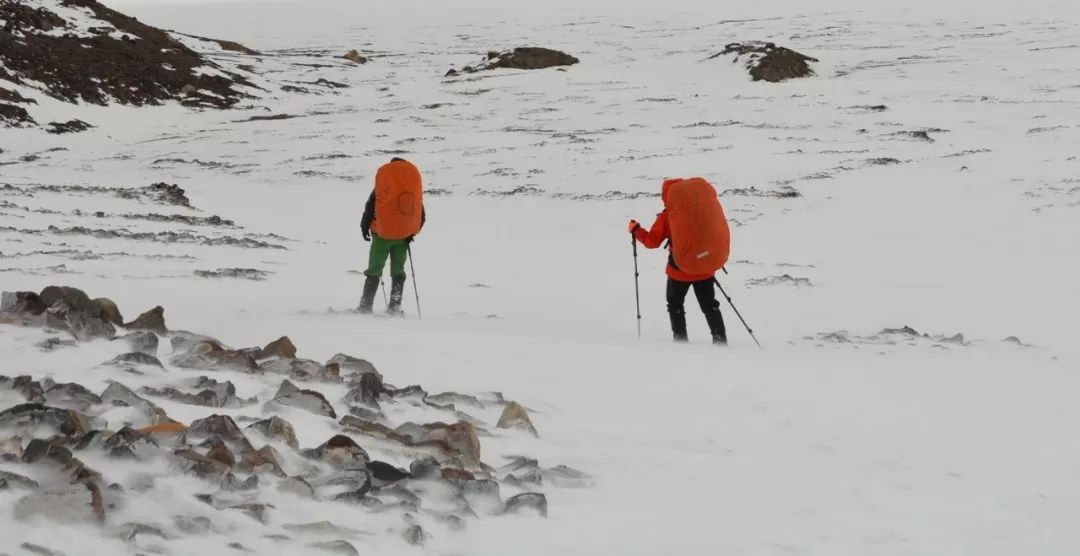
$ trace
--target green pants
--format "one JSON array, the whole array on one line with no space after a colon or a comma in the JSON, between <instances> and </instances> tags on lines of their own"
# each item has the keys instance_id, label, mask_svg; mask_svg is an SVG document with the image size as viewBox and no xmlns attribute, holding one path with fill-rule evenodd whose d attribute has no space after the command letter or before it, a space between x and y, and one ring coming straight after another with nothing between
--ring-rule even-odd
<instances>
[{"instance_id":1,"label":"green pants","mask_svg":"<svg viewBox=\"0 0 1080 556\"><path fill-rule=\"evenodd\" d=\"M408 243L404 240L389 240L383 239L372 233L372 242L369 254L369 264L365 274L374 277L381 277L388 257L390 258L391 266L390 273L392 277L405 276L405 267L408 251Z\"/></svg>"}]
</instances>

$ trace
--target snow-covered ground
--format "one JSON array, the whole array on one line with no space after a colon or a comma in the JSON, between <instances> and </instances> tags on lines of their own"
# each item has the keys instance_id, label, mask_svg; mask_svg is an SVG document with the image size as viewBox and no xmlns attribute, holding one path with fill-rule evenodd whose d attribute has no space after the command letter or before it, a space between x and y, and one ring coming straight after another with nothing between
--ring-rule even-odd
<instances>
[{"instance_id":1,"label":"snow-covered ground","mask_svg":"<svg viewBox=\"0 0 1080 556\"><path fill-rule=\"evenodd\" d=\"M439 531L421 550L382 534L380 522L330 506L277 503L270 525L324 520L373 534L353 541L362 553L505 554L1075 554L1080 551L1077 434L1080 430L1076 277L1080 247L1079 10L1039 4L874 11L853 5L719 8L676 4L664 14L583 7L515 17L479 2L453 10L403 1L371 10L326 3L176 4L132 1L111 6L154 26L245 43L266 56L220 53L218 62L266 67L268 80L348 83L322 96L274 92L238 110L197 112L174 105L143 108L74 106L40 99L38 121L82 119L98 127L59 138L37 130L0 130L0 182L20 190L0 190L0 290L38 290L49 284L72 285L116 301L128 317L163 304L169 326L211 334L235 346L262 345L287 333L306 356L323 362L339 351L366 357L395 385L422 383L430 391L500 391L530 408L541 438L506 433L483 439L486 459L521 453L589 472L596 482L588 488L547 487L550 518L509 517L471 519L463 532ZM695 175L712 180L733 223L732 261L721 281L766 348L758 350L725 304L731 347L708 345L703 319L688 299L691 346L671 345L663 296L663 253L640 250L643 339L636 338L632 253L625 226L630 217L651 222L662 178ZM366 255L358 224L377 167L397 152L418 164L426 179L428 226L413 247L424 319L389 320L327 313L357 305ZM45 353L34 347L38 332L2 327L0 374L76 380L99 392L111 375L96 364L117 354L110 344ZM706 60L731 41L769 40L820 59L814 78L777 84L753 83L727 59ZM0 553L30 541L74 554L136 550L83 528L14 522L11 493L0 493ZM558 48L583 60L566 71L502 71L445 79L446 70L477 61L487 51L529 45ZM233 540L264 554L296 552L262 537L267 531L249 518L220 515L236 529L221 536L160 542L171 554L230 553ZM55 234L50 226L256 239L287 248L261 249ZM178 183L197 209L186 211L63 186L141 187L154 182ZM304 67L312 50L340 55L354 47L373 60L364 66ZM235 228L119 218L153 212L223 217ZM334 424L292 414L302 448L323 443ZM265 281L201 278L194 271L249 267L271 273ZM168 521L179 509L165 497L157 508L126 508L144 521ZM278 383L248 377L240 394L273 393ZM907 325L932 338L881 332ZM253 115L295 115L295 119L242 122ZM177 498L196 481L176 479ZM163 405L183 421L183 405Z\"/></svg>"}]
</instances>

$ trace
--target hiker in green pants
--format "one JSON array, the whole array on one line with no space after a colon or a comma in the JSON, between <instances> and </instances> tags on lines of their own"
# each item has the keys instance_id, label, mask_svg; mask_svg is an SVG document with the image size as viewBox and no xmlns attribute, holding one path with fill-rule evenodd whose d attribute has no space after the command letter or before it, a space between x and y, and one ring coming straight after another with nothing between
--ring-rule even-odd
<instances>
[{"instance_id":1,"label":"hiker in green pants","mask_svg":"<svg viewBox=\"0 0 1080 556\"><path fill-rule=\"evenodd\" d=\"M367 202L361 224L364 240L372 242L363 293L358 311L365 314L372 313L374 300L387 259L390 259L391 290L387 312L393 315L402 315L401 304L406 277L405 268L410 243L426 222L426 214L422 201L422 181L418 169L408 161L396 157L388 163L380 167L376 175L376 185Z\"/></svg>"}]
</instances>

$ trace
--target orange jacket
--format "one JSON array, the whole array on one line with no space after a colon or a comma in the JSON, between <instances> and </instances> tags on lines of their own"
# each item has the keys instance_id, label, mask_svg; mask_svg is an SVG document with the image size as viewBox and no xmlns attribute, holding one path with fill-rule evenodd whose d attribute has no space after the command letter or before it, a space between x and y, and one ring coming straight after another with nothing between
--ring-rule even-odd
<instances>
[{"instance_id":1,"label":"orange jacket","mask_svg":"<svg viewBox=\"0 0 1080 556\"><path fill-rule=\"evenodd\" d=\"M656 219L649 230L639 226L634 232L634 238L647 248L652 249L660 247L664 241L670 239L670 231L666 211L658 214ZM683 272L676 267L670 254L665 272L669 278L682 282L693 282L712 279L713 275L693 275Z\"/></svg>"}]
</instances>

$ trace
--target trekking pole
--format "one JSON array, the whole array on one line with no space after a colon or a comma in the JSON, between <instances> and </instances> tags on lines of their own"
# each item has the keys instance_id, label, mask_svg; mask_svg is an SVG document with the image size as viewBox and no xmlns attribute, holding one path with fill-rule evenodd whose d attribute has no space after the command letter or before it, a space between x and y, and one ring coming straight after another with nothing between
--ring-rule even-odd
<instances>
[{"instance_id":1,"label":"trekking pole","mask_svg":"<svg viewBox=\"0 0 1080 556\"><path fill-rule=\"evenodd\" d=\"M413 260L413 255L411 251L411 243L407 245L407 251L412 277L414 292L416 300L418 315L418 320L422 320L422 318L419 295L416 284L416 278Z\"/></svg>"},{"instance_id":2,"label":"trekking pole","mask_svg":"<svg viewBox=\"0 0 1080 556\"><path fill-rule=\"evenodd\" d=\"M634 271L635 293L637 320L637 327L638 337L641 338L641 322L642 318L640 306L639 279L638 259L636 238L631 234L634 263Z\"/></svg>"},{"instance_id":3,"label":"trekking pole","mask_svg":"<svg viewBox=\"0 0 1080 556\"><path fill-rule=\"evenodd\" d=\"M383 278L381 276L380 279L380 288L382 292L384 299L384 305L385 303L388 307L388 299L385 286L385 282Z\"/></svg>"},{"instance_id":4,"label":"trekking pole","mask_svg":"<svg viewBox=\"0 0 1080 556\"><path fill-rule=\"evenodd\" d=\"M730 296L728 296L719 281L714 277L713 281L722 294L726 299L752 338L759 348L763 349L762 345L758 341L753 332L734 304Z\"/></svg>"}]
</instances>

